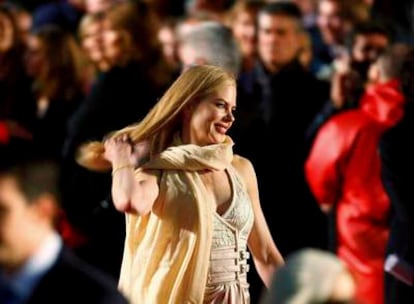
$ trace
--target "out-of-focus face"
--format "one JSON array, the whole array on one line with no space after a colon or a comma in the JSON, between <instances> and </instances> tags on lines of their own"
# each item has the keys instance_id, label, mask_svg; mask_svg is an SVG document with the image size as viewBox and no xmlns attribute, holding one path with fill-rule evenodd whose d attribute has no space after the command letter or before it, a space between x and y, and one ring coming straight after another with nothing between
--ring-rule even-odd
<instances>
[{"instance_id":1,"label":"out-of-focus face","mask_svg":"<svg viewBox=\"0 0 414 304\"><path fill-rule=\"evenodd\" d=\"M357 72L364 79L372 80L373 71L375 71L375 67L373 67L373 70L370 70L373 63L377 60L380 55L386 48L389 44L387 37L381 34L362 34L356 36L353 43L351 53L352 51L352 66L353 70Z\"/></svg>"},{"instance_id":2,"label":"out-of-focus face","mask_svg":"<svg viewBox=\"0 0 414 304\"><path fill-rule=\"evenodd\" d=\"M0 53L2 53L6 52L12 48L13 44L13 37L15 34L13 28L12 23L8 16L4 15L5 14L0 13Z\"/></svg>"},{"instance_id":3,"label":"out-of-focus face","mask_svg":"<svg viewBox=\"0 0 414 304\"><path fill-rule=\"evenodd\" d=\"M124 44L125 40L124 33L119 30L113 29L109 21L105 21L104 24L104 29L102 33L102 40L104 55L112 64L116 64L118 62L123 58L124 52Z\"/></svg>"},{"instance_id":4,"label":"out-of-focus face","mask_svg":"<svg viewBox=\"0 0 414 304\"><path fill-rule=\"evenodd\" d=\"M27 41L27 45L25 57L25 65L28 75L35 77L37 77L41 75L48 62L46 55L46 51L43 43L38 37L34 35L30 35Z\"/></svg>"},{"instance_id":5,"label":"out-of-focus face","mask_svg":"<svg viewBox=\"0 0 414 304\"><path fill-rule=\"evenodd\" d=\"M324 42L330 45L342 44L344 39L345 26L344 21L341 15L339 3L338 5L335 1L326 0L322 0L319 4L318 9L318 14L317 21L318 27L322 35Z\"/></svg>"},{"instance_id":6,"label":"out-of-focus face","mask_svg":"<svg viewBox=\"0 0 414 304\"><path fill-rule=\"evenodd\" d=\"M102 21L96 21L91 23L83 29L81 44L87 55L91 60L93 62L97 64L104 59L104 53L102 43L102 35L101 35L103 27Z\"/></svg>"},{"instance_id":7,"label":"out-of-focus face","mask_svg":"<svg viewBox=\"0 0 414 304\"><path fill-rule=\"evenodd\" d=\"M361 62L369 62L371 63L375 61L382 52L386 49L390 42L387 37L381 34L373 33L372 34L356 35L352 49L352 57L354 61Z\"/></svg>"},{"instance_id":8,"label":"out-of-focus face","mask_svg":"<svg viewBox=\"0 0 414 304\"><path fill-rule=\"evenodd\" d=\"M176 65L179 61L177 51L177 40L175 35L174 30L169 27L163 27L159 30L158 35L158 39L161 43L162 49L164 56L168 62L172 65Z\"/></svg>"},{"instance_id":9,"label":"out-of-focus face","mask_svg":"<svg viewBox=\"0 0 414 304\"><path fill-rule=\"evenodd\" d=\"M34 205L29 205L25 198L20 191L15 181L12 177L4 176L0 178L0 266L11 269L20 267L32 252L36 245L37 239L32 238L39 226L39 218Z\"/></svg>"},{"instance_id":10,"label":"out-of-focus face","mask_svg":"<svg viewBox=\"0 0 414 304\"><path fill-rule=\"evenodd\" d=\"M32 15L28 12L24 11L20 11L16 16L17 26L19 31L19 35L21 36L22 41L26 42L30 33L30 29L32 25Z\"/></svg>"},{"instance_id":11,"label":"out-of-focus face","mask_svg":"<svg viewBox=\"0 0 414 304\"><path fill-rule=\"evenodd\" d=\"M236 87L229 85L220 90L218 93L201 100L184 112L183 139L184 143L189 143L196 144L201 146L220 143L224 142L228 130L232 125L234 121L234 113L236 106Z\"/></svg>"},{"instance_id":12,"label":"out-of-focus face","mask_svg":"<svg viewBox=\"0 0 414 304\"><path fill-rule=\"evenodd\" d=\"M234 36L238 42L241 49L242 54L247 57L251 56L255 53L256 47L256 33L255 16L250 13L246 12L242 12L238 15L237 15L232 25L232 29Z\"/></svg>"},{"instance_id":13,"label":"out-of-focus face","mask_svg":"<svg viewBox=\"0 0 414 304\"><path fill-rule=\"evenodd\" d=\"M271 71L276 71L292 61L298 56L301 46L301 38L297 23L294 19L286 16L278 15L259 14L258 23L258 47L259 55L266 67Z\"/></svg>"}]
</instances>

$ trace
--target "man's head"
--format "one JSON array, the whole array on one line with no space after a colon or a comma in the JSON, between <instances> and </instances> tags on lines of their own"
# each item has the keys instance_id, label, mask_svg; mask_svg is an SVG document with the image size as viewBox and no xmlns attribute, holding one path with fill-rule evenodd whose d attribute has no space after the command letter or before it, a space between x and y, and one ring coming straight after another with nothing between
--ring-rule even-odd
<instances>
[{"instance_id":1,"label":"man's head","mask_svg":"<svg viewBox=\"0 0 414 304\"><path fill-rule=\"evenodd\" d=\"M54 231L54 220L57 212L58 190L58 174L57 167L54 163L47 161L33 160L27 161L22 162L0 169L0 266L8 271L12 271L22 265L37 249L39 245L45 237Z\"/></svg>"},{"instance_id":2,"label":"man's head","mask_svg":"<svg viewBox=\"0 0 414 304\"><path fill-rule=\"evenodd\" d=\"M364 79L368 77L367 73L372 63L374 63L378 58L392 42L391 35L385 27L380 23L376 21L368 21L357 25L356 25L351 36L350 49L353 69Z\"/></svg>"},{"instance_id":3,"label":"man's head","mask_svg":"<svg viewBox=\"0 0 414 304\"><path fill-rule=\"evenodd\" d=\"M268 69L272 72L276 72L296 59L300 52L302 45L302 34L303 30L301 13L298 7L292 2L272 2L262 7L259 12L258 19L258 50L260 58Z\"/></svg>"},{"instance_id":4,"label":"man's head","mask_svg":"<svg viewBox=\"0 0 414 304\"><path fill-rule=\"evenodd\" d=\"M374 62L378 57L392 42L391 35L387 29L382 24L377 22L369 21L356 25L353 32L351 40L351 51L353 60L359 62Z\"/></svg>"},{"instance_id":5,"label":"man's head","mask_svg":"<svg viewBox=\"0 0 414 304\"><path fill-rule=\"evenodd\" d=\"M363 22L369 19L369 6L359 0L319 0L317 6L317 25L323 40L328 46L340 46L345 44L346 37L356 24Z\"/></svg>"},{"instance_id":6,"label":"man's head","mask_svg":"<svg viewBox=\"0 0 414 304\"><path fill-rule=\"evenodd\" d=\"M192 29L189 29L179 37L179 56L184 70L190 66L207 64L221 67L235 75L239 74L241 59L240 51L230 28L216 21L203 21L192 25Z\"/></svg>"}]
</instances>

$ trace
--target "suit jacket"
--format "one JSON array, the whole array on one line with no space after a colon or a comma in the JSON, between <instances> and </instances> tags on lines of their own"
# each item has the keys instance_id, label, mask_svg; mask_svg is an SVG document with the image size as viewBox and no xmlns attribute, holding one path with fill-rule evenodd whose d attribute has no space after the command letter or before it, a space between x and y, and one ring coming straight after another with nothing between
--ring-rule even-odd
<instances>
[{"instance_id":1,"label":"suit jacket","mask_svg":"<svg viewBox=\"0 0 414 304\"><path fill-rule=\"evenodd\" d=\"M70 304L77 303L100 304L128 304L129 302L117 288L117 282L100 271L81 260L68 249L63 248L59 254L58 259L52 267L42 278L34 290L27 304Z\"/></svg>"},{"instance_id":2,"label":"suit jacket","mask_svg":"<svg viewBox=\"0 0 414 304\"><path fill-rule=\"evenodd\" d=\"M306 246L315 247L325 247L325 216L320 212L314 199L308 188L304 177L303 166L308 150L305 133L312 120L329 96L329 84L317 79L297 61L293 61L276 73L271 73L266 70L262 62L257 62L254 70L240 75L238 82L236 122L230 131L230 135L235 143L234 152L247 158L253 163L257 175L262 206L271 230L280 251L284 255ZM284 182L278 183L273 179L268 178L269 174L276 175ZM302 225L295 225L290 221L293 217ZM276 149L268 146L271 141ZM277 211L273 212L277 201ZM296 190L291 191L288 184Z\"/></svg>"}]
</instances>

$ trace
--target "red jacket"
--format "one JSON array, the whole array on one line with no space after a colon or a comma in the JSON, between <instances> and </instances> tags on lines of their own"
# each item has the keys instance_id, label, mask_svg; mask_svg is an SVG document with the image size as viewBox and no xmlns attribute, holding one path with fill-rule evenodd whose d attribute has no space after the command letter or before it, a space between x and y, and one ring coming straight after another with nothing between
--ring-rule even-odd
<instances>
[{"instance_id":1,"label":"red jacket","mask_svg":"<svg viewBox=\"0 0 414 304\"><path fill-rule=\"evenodd\" d=\"M393 80L386 83L373 85L369 87L361 100L359 108L345 111L334 116L323 125L317 135L305 165L305 172L308 183L319 204L324 205L337 205L336 219L337 247L337 255L344 260L355 274L358 280L357 297L358 303L372 303L379 304L383 303L383 267L386 243L388 238L390 201L383 187L380 172L380 161L377 148L380 137L385 129L393 125L401 118L403 111L404 98L398 89L399 85L397 81Z\"/></svg>"},{"instance_id":2,"label":"red jacket","mask_svg":"<svg viewBox=\"0 0 414 304\"><path fill-rule=\"evenodd\" d=\"M9 135L8 128L5 122L0 121L0 144L7 144L9 141Z\"/></svg>"}]
</instances>

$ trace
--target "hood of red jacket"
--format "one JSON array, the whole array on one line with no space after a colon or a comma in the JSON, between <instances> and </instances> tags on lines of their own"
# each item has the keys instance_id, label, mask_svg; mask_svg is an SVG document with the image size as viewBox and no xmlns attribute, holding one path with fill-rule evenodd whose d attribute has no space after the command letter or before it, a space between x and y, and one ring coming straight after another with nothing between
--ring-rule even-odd
<instances>
[{"instance_id":1,"label":"hood of red jacket","mask_svg":"<svg viewBox=\"0 0 414 304\"><path fill-rule=\"evenodd\" d=\"M394 125L402 116L405 99L400 89L400 84L398 80L394 79L387 82L374 84L368 86L365 93L362 97L360 103L361 109L376 120L387 125Z\"/></svg>"}]
</instances>

